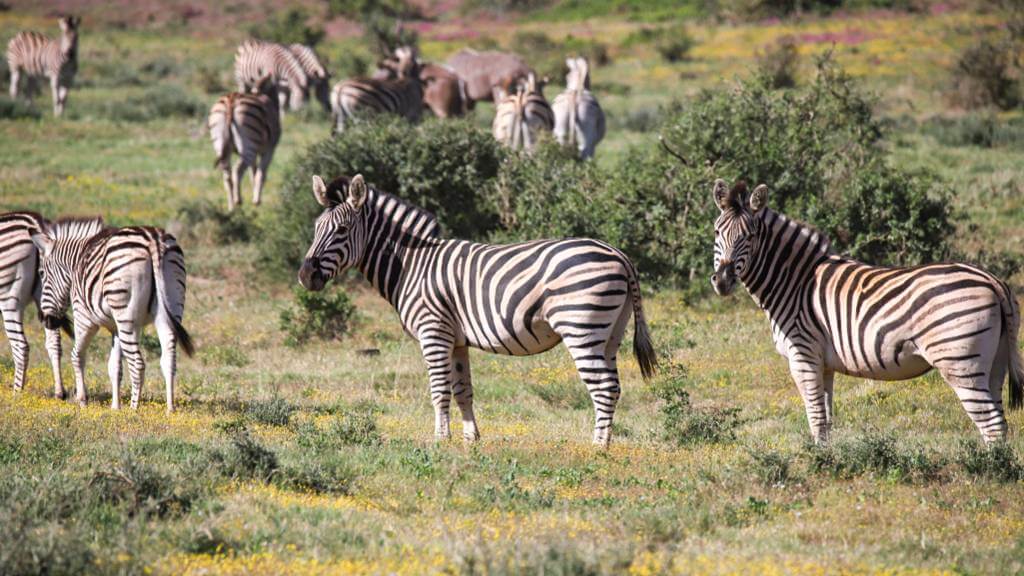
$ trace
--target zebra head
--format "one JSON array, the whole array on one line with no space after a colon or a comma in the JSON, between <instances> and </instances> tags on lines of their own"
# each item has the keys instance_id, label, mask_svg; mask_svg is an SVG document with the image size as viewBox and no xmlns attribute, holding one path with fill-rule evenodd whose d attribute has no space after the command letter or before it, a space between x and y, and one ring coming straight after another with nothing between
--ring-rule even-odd
<instances>
[{"instance_id":1,"label":"zebra head","mask_svg":"<svg viewBox=\"0 0 1024 576\"><path fill-rule=\"evenodd\" d=\"M40 308L46 326L54 330L65 323L66 311L70 303L72 278L76 266L89 239L102 231L104 227L103 220L99 217L86 219L63 219L43 227L41 233L32 235L32 240L40 254L39 269L42 286Z\"/></svg>"},{"instance_id":2,"label":"zebra head","mask_svg":"<svg viewBox=\"0 0 1024 576\"><path fill-rule=\"evenodd\" d=\"M79 26L81 21L81 17L69 16L64 16L59 19L59 26L62 32L61 39L61 48L63 53L67 54L75 51L77 44Z\"/></svg>"},{"instance_id":3,"label":"zebra head","mask_svg":"<svg viewBox=\"0 0 1024 576\"><path fill-rule=\"evenodd\" d=\"M573 58L571 57L566 59L566 64L569 70L566 76L566 86L568 90L590 90L589 66L585 58L579 57Z\"/></svg>"},{"instance_id":4,"label":"zebra head","mask_svg":"<svg viewBox=\"0 0 1024 576\"><path fill-rule=\"evenodd\" d=\"M327 184L317 175L313 175L313 192L317 202L325 208L314 224L314 237L298 275L299 283L308 290L317 291L322 290L328 281L359 262L364 248L362 209L367 198L368 190L362 175L358 174L352 178L340 177Z\"/></svg>"},{"instance_id":5,"label":"zebra head","mask_svg":"<svg viewBox=\"0 0 1024 576\"><path fill-rule=\"evenodd\" d=\"M724 180L719 179L714 183L713 192L714 200L721 212L715 223L714 272L711 277L711 283L716 293L723 296L730 294L734 287L737 279L743 280L752 260L756 256L758 248L758 236L761 220L755 216L767 203L767 187L763 184L758 186L748 198L746 182L740 181L730 189Z\"/></svg>"}]
</instances>

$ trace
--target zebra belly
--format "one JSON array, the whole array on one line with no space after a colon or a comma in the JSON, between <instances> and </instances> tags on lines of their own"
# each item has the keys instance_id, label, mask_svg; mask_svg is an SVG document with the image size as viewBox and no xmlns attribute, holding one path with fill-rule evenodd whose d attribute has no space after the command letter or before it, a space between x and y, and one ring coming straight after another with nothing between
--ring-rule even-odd
<instances>
[{"instance_id":1,"label":"zebra belly","mask_svg":"<svg viewBox=\"0 0 1024 576\"><path fill-rule=\"evenodd\" d=\"M866 366L849 358L842 360L834 356L834 362L829 363L831 368L837 372L857 377L886 381L895 381L911 379L926 373L933 368L920 353L917 346L912 342L907 340L899 343L899 348L894 345L882 349L882 357L889 359L884 366L878 365Z\"/></svg>"},{"instance_id":2,"label":"zebra belly","mask_svg":"<svg viewBox=\"0 0 1024 576\"><path fill-rule=\"evenodd\" d=\"M533 321L528 332L524 330L512 337L507 336L490 342L483 337L474 335L471 330L465 331L464 342L471 347L498 354L516 356L528 356L545 352L558 345L562 339L545 320L537 318Z\"/></svg>"}]
</instances>

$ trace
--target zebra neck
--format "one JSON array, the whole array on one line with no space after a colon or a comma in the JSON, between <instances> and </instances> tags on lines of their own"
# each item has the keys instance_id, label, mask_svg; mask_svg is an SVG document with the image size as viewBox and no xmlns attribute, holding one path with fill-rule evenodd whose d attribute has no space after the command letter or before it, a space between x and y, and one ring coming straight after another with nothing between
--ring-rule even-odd
<instances>
[{"instance_id":1,"label":"zebra neck","mask_svg":"<svg viewBox=\"0 0 1024 576\"><path fill-rule=\"evenodd\" d=\"M421 264L420 254L441 242L438 237L438 224L433 215L392 195L371 189L366 203L373 208L365 213L363 224L365 232L366 244L359 267L363 274L385 299L398 309L413 280L422 274L424 268Z\"/></svg>"},{"instance_id":2,"label":"zebra neck","mask_svg":"<svg viewBox=\"0 0 1024 576\"><path fill-rule=\"evenodd\" d=\"M811 227L769 209L763 209L758 215L761 224L758 236L758 247L751 266L747 267L740 279L757 304L773 318L789 314L800 302L799 295L813 276L814 269L831 254L829 241L824 235Z\"/></svg>"}]
</instances>

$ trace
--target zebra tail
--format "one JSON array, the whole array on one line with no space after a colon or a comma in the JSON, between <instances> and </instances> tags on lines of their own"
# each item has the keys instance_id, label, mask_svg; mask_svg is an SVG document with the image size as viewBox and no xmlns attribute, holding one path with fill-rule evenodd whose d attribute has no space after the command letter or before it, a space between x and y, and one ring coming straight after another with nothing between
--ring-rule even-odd
<instances>
[{"instance_id":1,"label":"zebra tail","mask_svg":"<svg viewBox=\"0 0 1024 576\"><path fill-rule=\"evenodd\" d=\"M569 132L569 144L572 149L576 150L578 141L577 134L578 125L577 127L578 112L577 108L579 101L579 92L574 90L571 95L569 109L569 118L567 123L567 127Z\"/></svg>"},{"instance_id":2,"label":"zebra tail","mask_svg":"<svg viewBox=\"0 0 1024 576\"><path fill-rule=\"evenodd\" d=\"M164 310L171 322L176 341L180 344L185 353L191 358L194 354L194 344L189 334L176 317L170 311L166 287L166 281L162 267L164 246L162 238L158 237L150 251L159 304Z\"/></svg>"},{"instance_id":3,"label":"zebra tail","mask_svg":"<svg viewBox=\"0 0 1024 576\"><path fill-rule=\"evenodd\" d=\"M233 146L231 126L233 122L233 108L235 99L233 95L229 95L226 103L226 107L224 122L222 129L221 147L218 151L218 156L214 163L214 167L219 167L226 170L230 165L230 157Z\"/></svg>"},{"instance_id":4,"label":"zebra tail","mask_svg":"<svg viewBox=\"0 0 1024 576\"><path fill-rule=\"evenodd\" d=\"M1003 311L1006 324L1006 330L1007 346L1009 354L1009 409L1021 409L1024 404L1024 364L1018 344L1020 321L1019 309L1012 292L1007 285L1005 289L1007 301Z\"/></svg>"},{"instance_id":5,"label":"zebra tail","mask_svg":"<svg viewBox=\"0 0 1024 576\"><path fill-rule=\"evenodd\" d=\"M644 314L639 283L636 278L635 271L630 263L630 277L629 285L633 303L634 323L634 338L633 351L639 365L643 379L648 381L656 373L658 362Z\"/></svg>"}]
</instances>

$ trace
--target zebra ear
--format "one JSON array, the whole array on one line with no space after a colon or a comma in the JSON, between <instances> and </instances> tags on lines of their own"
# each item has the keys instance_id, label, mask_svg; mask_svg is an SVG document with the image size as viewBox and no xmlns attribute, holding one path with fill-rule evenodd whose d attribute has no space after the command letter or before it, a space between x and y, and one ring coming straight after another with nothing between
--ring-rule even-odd
<instances>
[{"instance_id":1,"label":"zebra ear","mask_svg":"<svg viewBox=\"0 0 1024 576\"><path fill-rule=\"evenodd\" d=\"M358 210L362 207L366 199L367 193L367 188L362 174L358 174L351 179L348 188L348 201L351 206Z\"/></svg>"},{"instance_id":2,"label":"zebra ear","mask_svg":"<svg viewBox=\"0 0 1024 576\"><path fill-rule=\"evenodd\" d=\"M713 188L713 197L715 203L723 212L731 207L730 193L731 192L725 180L721 179L716 179Z\"/></svg>"},{"instance_id":3,"label":"zebra ear","mask_svg":"<svg viewBox=\"0 0 1024 576\"><path fill-rule=\"evenodd\" d=\"M764 184L760 184L755 189L750 196L749 203L751 211L756 213L767 206L768 196L768 187Z\"/></svg>"},{"instance_id":4,"label":"zebra ear","mask_svg":"<svg viewBox=\"0 0 1024 576\"><path fill-rule=\"evenodd\" d=\"M42 257L46 257L52 247L53 241L49 236L44 233L31 234L31 240L36 247Z\"/></svg>"},{"instance_id":5,"label":"zebra ear","mask_svg":"<svg viewBox=\"0 0 1024 576\"><path fill-rule=\"evenodd\" d=\"M331 207L333 204L328 197L326 184L319 175L313 175L312 179L313 183L313 190L314 196L320 205L326 207Z\"/></svg>"}]
</instances>

